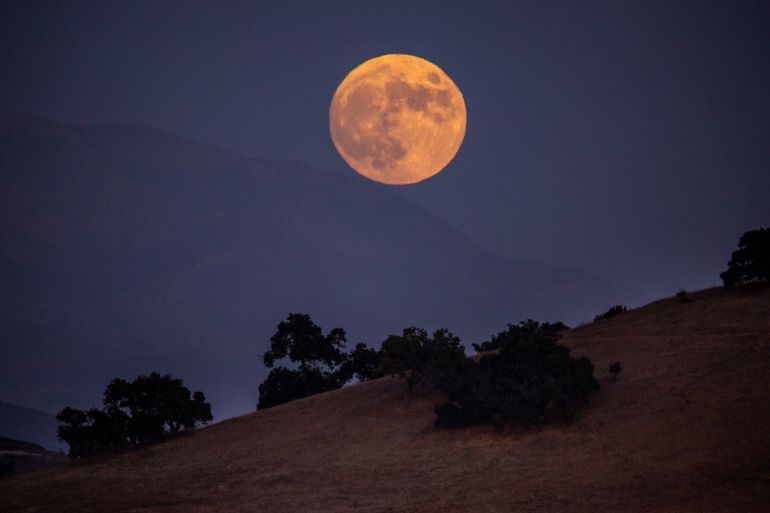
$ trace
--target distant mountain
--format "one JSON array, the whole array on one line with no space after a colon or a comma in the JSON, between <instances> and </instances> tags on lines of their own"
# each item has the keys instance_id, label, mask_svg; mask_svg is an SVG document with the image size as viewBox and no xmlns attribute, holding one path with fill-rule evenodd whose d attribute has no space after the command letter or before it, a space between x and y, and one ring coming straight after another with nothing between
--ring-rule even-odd
<instances>
[{"instance_id":1,"label":"distant mountain","mask_svg":"<svg viewBox=\"0 0 770 513\"><path fill-rule=\"evenodd\" d=\"M205 390L219 417L253 409L257 383L265 374L258 360L276 324L290 312L306 311L327 330L338 324L348 330L351 340L379 344L386 334L415 323L428 328L448 326L469 344L526 317L576 323L617 302L638 302L639 294L587 273L492 255L453 228L383 186L360 179L315 170L301 163L248 158L145 128L125 125L71 126L0 111L0 361L7 362L0 376L0 396L54 412L66 404L84 407L98 405L107 380L155 370L177 374L192 388Z\"/></svg>"},{"instance_id":2,"label":"distant mountain","mask_svg":"<svg viewBox=\"0 0 770 513\"><path fill-rule=\"evenodd\" d=\"M6 465L10 464L10 474L14 475L38 469L44 467L64 463L68 459L65 453L61 451L51 451L40 445L33 443L8 438L0 436L0 469L8 471Z\"/></svg>"},{"instance_id":3,"label":"distant mountain","mask_svg":"<svg viewBox=\"0 0 770 513\"><path fill-rule=\"evenodd\" d=\"M66 449L66 445L59 442L57 438L57 422L52 414L2 401L0 401L0 437L15 439L21 439L41 445L49 449L57 449L61 447Z\"/></svg>"}]
</instances>

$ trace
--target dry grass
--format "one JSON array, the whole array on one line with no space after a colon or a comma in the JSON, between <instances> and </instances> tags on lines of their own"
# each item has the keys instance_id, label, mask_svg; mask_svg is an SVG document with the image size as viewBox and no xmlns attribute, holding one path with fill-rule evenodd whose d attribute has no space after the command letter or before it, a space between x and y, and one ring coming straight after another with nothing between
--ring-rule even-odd
<instances>
[{"instance_id":1,"label":"dry grass","mask_svg":"<svg viewBox=\"0 0 770 513\"><path fill-rule=\"evenodd\" d=\"M770 500L770 290L724 292L716 289L693 294L695 303L680 305L671 297L614 318L568 331L566 343L595 362L602 389L583 416L572 424L498 435L486 426L451 432L434 429L432 410L439 397L423 390L406 410L401 382L382 379L223 422L179 439L118 456L67 465L0 481L0 510L52 512L353 512L374 511L509 512L646 511L709 512L768 511ZM616 382L611 382L606 368L618 359L625 367Z\"/></svg>"}]
</instances>

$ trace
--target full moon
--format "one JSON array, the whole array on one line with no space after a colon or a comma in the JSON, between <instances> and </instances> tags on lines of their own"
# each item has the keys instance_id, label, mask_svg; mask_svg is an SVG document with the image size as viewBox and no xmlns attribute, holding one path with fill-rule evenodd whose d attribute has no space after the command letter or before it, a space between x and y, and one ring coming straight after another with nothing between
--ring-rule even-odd
<instances>
[{"instance_id":1,"label":"full moon","mask_svg":"<svg viewBox=\"0 0 770 513\"><path fill-rule=\"evenodd\" d=\"M368 60L351 71L337 88L331 102L329 123L332 140L343 159L358 173L377 182L398 185L417 183L437 174L454 158L462 143L466 129L466 108L462 94L453 81L437 66L426 60L410 55L390 54Z\"/></svg>"}]
</instances>

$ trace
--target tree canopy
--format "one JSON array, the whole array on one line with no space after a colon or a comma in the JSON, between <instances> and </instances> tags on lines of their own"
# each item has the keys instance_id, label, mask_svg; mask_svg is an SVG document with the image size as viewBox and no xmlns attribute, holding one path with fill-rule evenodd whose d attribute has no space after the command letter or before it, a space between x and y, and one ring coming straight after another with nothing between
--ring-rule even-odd
<instances>
[{"instance_id":1,"label":"tree canopy","mask_svg":"<svg viewBox=\"0 0 770 513\"><path fill-rule=\"evenodd\" d=\"M370 347L363 343L357 343L353 350L348 353L346 360L342 365L341 372L343 377L354 378L360 381L366 381L380 376L381 372L380 367L382 352Z\"/></svg>"},{"instance_id":2,"label":"tree canopy","mask_svg":"<svg viewBox=\"0 0 770 513\"><path fill-rule=\"evenodd\" d=\"M345 360L345 355L343 351L346 341L346 335L344 330L340 328L334 328L327 335L323 334L321 328L313 322L308 314L298 313L288 314L287 320L280 322L275 333L270 339L270 345L268 351L264 353L263 360L266 367L272 368L277 360L286 359L304 369L323 371L335 368Z\"/></svg>"},{"instance_id":3,"label":"tree canopy","mask_svg":"<svg viewBox=\"0 0 770 513\"><path fill-rule=\"evenodd\" d=\"M627 308L623 305L618 304L611 307L606 311L602 313L595 316L593 321L596 322L612 318L627 312Z\"/></svg>"},{"instance_id":4,"label":"tree canopy","mask_svg":"<svg viewBox=\"0 0 770 513\"><path fill-rule=\"evenodd\" d=\"M165 374L152 373L148 376L139 375L132 383L118 378L109 383L104 392L103 408L83 411L66 406L56 417L59 422L58 437L70 446L70 456L83 457L162 440L167 434L174 434L204 424L213 419L210 404L206 402L204 394L198 391L192 393L181 380Z\"/></svg>"},{"instance_id":5,"label":"tree canopy","mask_svg":"<svg viewBox=\"0 0 770 513\"><path fill-rule=\"evenodd\" d=\"M568 327L562 323L541 323L530 319L513 324L481 344L474 344L475 350L486 352L477 362L466 357L464 347L459 338L446 329L439 329L430 334L424 329L412 326L386 338L378 351L361 343L348 353L344 353L345 331L337 327L326 334L305 314L291 314L278 328L264 357L265 364L273 369L260 387L258 410L340 387L353 377L363 380L390 373L405 382L408 403L415 387L426 383L434 386L446 396L446 401L435 407L436 425L444 427L457 427L474 423L489 423L501 430L505 425L531 425L548 422L568 420L588 402L590 395L598 389L591 362L586 358L573 358L568 348L559 343L560 333ZM281 361L288 366L274 366Z\"/></svg>"},{"instance_id":6,"label":"tree canopy","mask_svg":"<svg viewBox=\"0 0 770 513\"><path fill-rule=\"evenodd\" d=\"M393 374L404 380L407 386L407 392L410 396L414 387L429 380L431 374L445 368L452 361L458 358L465 358L464 348L458 338L446 329L438 329L430 337L425 329L414 327L410 327L403 330L401 335L390 335L383 341L381 349L382 353L380 371L384 374Z\"/></svg>"},{"instance_id":7,"label":"tree canopy","mask_svg":"<svg viewBox=\"0 0 770 513\"><path fill-rule=\"evenodd\" d=\"M259 395L257 410L275 406L297 399L339 388L354 377L362 381L376 376L379 363L379 352L359 342L350 353L345 353L346 335L342 328L335 328L325 335L321 328L313 322L308 314L300 313L292 313L283 321L278 324L275 334L271 337L268 350L264 353L263 360L266 367L271 369L269 375L259 386Z\"/></svg>"},{"instance_id":8,"label":"tree canopy","mask_svg":"<svg viewBox=\"0 0 770 513\"><path fill-rule=\"evenodd\" d=\"M749 284L761 283L765 284L770 283L770 228L759 228L744 233L740 238L737 250L732 253L727 270L720 274L722 280L725 287L730 287Z\"/></svg>"},{"instance_id":9,"label":"tree canopy","mask_svg":"<svg viewBox=\"0 0 770 513\"><path fill-rule=\"evenodd\" d=\"M558 337L551 328L539 329L535 321L527 321L513 326L491 338L497 343L498 352L483 355L478 362L469 359L451 361L451 369L438 375L435 385L447 395L447 401L436 407L436 424L445 427L456 427L473 423L489 423L499 430L508 424L527 426L553 421L569 420L574 413L588 402L590 394L599 389L593 374L593 366L587 358L572 358L568 348L558 343Z\"/></svg>"},{"instance_id":10,"label":"tree canopy","mask_svg":"<svg viewBox=\"0 0 770 513\"><path fill-rule=\"evenodd\" d=\"M492 336L491 339L480 344L474 343L472 345L477 352L486 352L499 349L508 345L515 344L535 338L540 338L552 340L557 340L560 332L567 330L569 327L561 322L550 323L546 322L541 323L532 319L528 319L517 324L508 324L506 330Z\"/></svg>"},{"instance_id":11,"label":"tree canopy","mask_svg":"<svg viewBox=\"0 0 770 513\"><path fill-rule=\"evenodd\" d=\"M466 357L460 339L445 329L437 330L431 337L424 329L413 327L405 329L401 335L391 335L382 343L381 372L395 375L406 382L408 398L416 385L428 383L443 392L447 400L435 407L436 425L443 427L456 427L476 423L488 423L500 429L507 425L528 426L547 422L568 420L588 402L590 395L599 388L593 374L593 364L586 358L572 358L568 348L559 343L560 332L567 328L563 323L541 323L529 319L515 324L508 324L507 329L492 336L490 340L474 347L479 351L485 351L478 361Z\"/></svg>"}]
</instances>

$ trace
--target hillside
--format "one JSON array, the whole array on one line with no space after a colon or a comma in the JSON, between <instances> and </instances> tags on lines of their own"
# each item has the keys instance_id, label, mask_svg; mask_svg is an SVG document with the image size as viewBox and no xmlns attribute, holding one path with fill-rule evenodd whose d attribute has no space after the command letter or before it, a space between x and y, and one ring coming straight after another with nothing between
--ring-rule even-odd
<instances>
[{"instance_id":1,"label":"hillside","mask_svg":"<svg viewBox=\"0 0 770 513\"><path fill-rule=\"evenodd\" d=\"M49 469L0 481L2 511L60 511L287 512L508 512L578 511L645 512L764 512L770 500L770 382L770 288L751 291L708 290L693 294L695 302L682 305L670 297L606 321L582 326L567 333L565 341L579 355L588 355L595 363L602 388L585 413L572 424L498 435L487 427L441 432L432 426L435 393L423 390L406 410L402 384L388 377L226 421L181 438L131 453ZM615 383L610 381L606 368L618 359L625 368Z\"/></svg>"},{"instance_id":2,"label":"hillside","mask_svg":"<svg viewBox=\"0 0 770 513\"><path fill-rule=\"evenodd\" d=\"M40 445L26 441L22 441L4 437L0 437L0 465L11 463L14 474L34 471L42 467L61 464L69 460L65 453L55 451L51 451Z\"/></svg>"},{"instance_id":3,"label":"hillside","mask_svg":"<svg viewBox=\"0 0 770 513\"><path fill-rule=\"evenodd\" d=\"M53 414L20 406L2 401L0 401L0 437L5 437L13 439L23 439L33 443L42 445L49 449L57 449L62 445L57 439L57 422Z\"/></svg>"},{"instance_id":4,"label":"hillside","mask_svg":"<svg viewBox=\"0 0 770 513\"><path fill-rule=\"evenodd\" d=\"M417 323L430 329L449 325L466 340L476 340L520 316L571 322L582 320L617 301L637 302L640 294L587 273L499 257L484 250L461 233L389 189L361 179L319 171L300 163L249 158L146 128L126 125L72 126L0 111L0 306L0 361L9 363L0 374L0 399L55 413L67 404L85 409L99 404L105 384L114 377L134 378L138 373L170 372L207 394L218 418L254 410L257 384L265 375L258 358L278 322L291 312L308 312L325 330L340 325L348 331L350 342L380 343L389 332Z\"/></svg>"}]
</instances>

